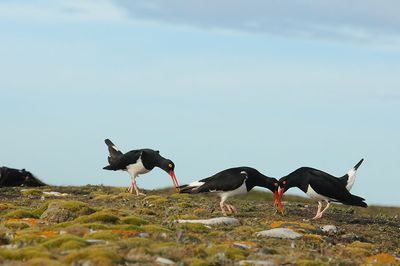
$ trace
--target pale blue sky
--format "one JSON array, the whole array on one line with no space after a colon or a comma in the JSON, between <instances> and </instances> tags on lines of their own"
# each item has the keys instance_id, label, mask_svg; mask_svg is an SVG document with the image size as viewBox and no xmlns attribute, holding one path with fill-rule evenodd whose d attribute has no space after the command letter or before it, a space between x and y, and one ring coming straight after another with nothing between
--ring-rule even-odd
<instances>
[{"instance_id":1,"label":"pale blue sky","mask_svg":"<svg viewBox=\"0 0 400 266\"><path fill-rule=\"evenodd\" d=\"M342 0L327 2L305 0L291 1L208 1L69 1L52 1L0 1L0 8L0 105L1 131L0 165L28 169L48 183L59 185L101 184L127 186L129 181L128 173L104 171L107 154L104 138L110 138L124 151L145 147L159 149L163 155L175 161L178 180L183 184L207 176L229 167L244 165L255 167L269 176L280 177L301 166L315 167L335 175L343 175L361 158L365 158L352 192L363 197L371 204L400 205L398 167L400 160L400 36L399 1L354 1L350 4ZM158 169L138 178L139 187L148 189L173 185L168 175Z\"/></svg>"}]
</instances>

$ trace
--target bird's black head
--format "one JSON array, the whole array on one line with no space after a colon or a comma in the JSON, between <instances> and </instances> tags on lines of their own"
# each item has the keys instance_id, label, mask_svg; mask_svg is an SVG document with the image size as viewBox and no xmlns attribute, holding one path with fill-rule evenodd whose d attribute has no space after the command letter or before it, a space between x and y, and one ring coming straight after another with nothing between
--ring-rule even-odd
<instances>
[{"instance_id":1,"label":"bird's black head","mask_svg":"<svg viewBox=\"0 0 400 266\"><path fill-rule=\"evenodd\" d=\"M160 168L167 172L171 177L175 187L178 192L179 192L179 184L176 177L174 172L175 166L175 165L171 160L167 159L166 159L161 163Z\"/></svg>"},{"instance_id":2,"label":"bird's black head","mask_svg":"<svg viewBox=\"0 0 400 266\"><path fill-rule=\"evenodd\" d=\"M293 178L292 179L290 175L288 176L282 177L279 181L279 194L278 192L280 199L284 193L289 189L292 187L294 187L298 186L297 182L297 179Z\"/></svg>"}]
</instances>

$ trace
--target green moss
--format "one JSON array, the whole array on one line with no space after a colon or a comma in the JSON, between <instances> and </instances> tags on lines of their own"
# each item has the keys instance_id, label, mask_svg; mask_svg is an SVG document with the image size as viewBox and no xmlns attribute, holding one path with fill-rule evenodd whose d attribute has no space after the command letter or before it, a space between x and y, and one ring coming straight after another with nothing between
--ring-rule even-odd
<instances>
[{"instance_id":1,"label":"green moss","mask_svg":"<svg viewBox=\"0 0 400 266\"><path fill-rule=\"evenodd\" d=\"M127 224L119 224L115 225L111 225L107 227L110 229L117 230L135 230L140 231L140 226L133 225Z\"/></svg>"},{"instance_id":2,"label":"green moss","mask_svg":"<svg viewBox=\"0 0 400 266\"><path fill-rule=\"evenodd\" d=\"M42 194L42 190L38 189L28 189L21 191L21 194L25 196L41 196Z\"/></svg>"},{"instance_id":3,"label":"green moss","mask_svg":"<svg viewBox=\"0 0 400 266\"><path fill-rule=\"evenodd\" d=\"M237 260L245 259L248 254L248 252L244 250L239 248L235 248L228 245L222 244L218 245L214 245L210 247L206 248L205 252L209 255L213 256L214 255L218 253L224 253L227 258Z\"/></svg>"},{"instance_id":4,"label":"green moss","mask_svg":"<svg viewBox=\"0 0 400 266\"><path fill-rule=\"evenodd\" d=\"M126 216L128 217L124 217L121 222L125 224L136 225L138 226L148 224L148 221L147 221L135 216Z\"/></svg>"},{"instance_id":5,"label":"green moss","mask_svg":"<svg viewBox=\"0 0 400 266\"><path fill-rule=\"evenodd\" d=\"M187 265L196 266L207 266L211 264L206 260L201 259L197 258L192 258L185 260L185 261Z\"/></svg>"},{"instance_id":6,"label":"green moss","mask_svg":"<svg viewBox=\"0 0 400 266\"><path fill-rule=\"evenodd\" d=\"M18 246L29 246L38 244L44 241L45 239L46 238L34 235L26 234L28 235L16 236L12 241L12 243Z\"/></svg>"},{"instance_id":7,"label":"green moss","mask_svg":"<svg viewBox=\"0 0 400 266\"><path fill-rule=\"evenodd\" d=\"M153 210L146 208L138 208L134 210L136 211L135 212L142 215L157 215L157 213Z\"/></svg>"},{"instance_id":8,"label":"green moss","mask_svg":"<svg viewBox=\"0 0 400 266\"><path fill-rule=\"evenodd\" d=\"M9 222L11 223L7 223L6 222L5 227L13 230L21 230L29 227L29 225L25 223L15 222Z\"/></svg>"},{"instance_id":9,"label":"green moss","mask_svg":"<svg viewBox=\"0 0 400 266\"><path fill-rule=\"evenodd\" d=\"M123 262L123 259L110 248L99 247L95 246L91 246L80 250L80 251L75 252L68 255L62 260L70 265L74 262L82 260L89 260L91 263L91 265L102 266L117 265Z\"/></svg>"},{"instance_id":10,"label":"green moss","mask_svg":"<svg viewBox=\"0 0 400 266\"><path fill-rule=\"evenodd\" d=\"M16 219L25 218L38 218L38 215L33 214L33 213L26 210L20 209L7 213L9 214L4 215L4 217L9 218L18 218Z\"/></svg>"},{"instance_id":11,"label":"green moss","mask_svg":"<svg viewBox=\"0 0 400 266\"><path fill-rule=\"evenodd\" d=\"M33 266L61 266L65 265L59 262L60 261L44 258L35 258L28 260L26 263L26 265Z\"/></svg>"},{"instance_id":12,"label":"green moss","mask_svg":"<svg viewBox=\"0 0 400 266\"><path fill-rule=\"evenodd\" d=\"M143 201L151 204L157 206L163 205L167 203L169 201L165 198L160 196L155 195L151 195L144 198Z\"/></svg>"},{"instance_id":13,"label":"green moss","mask_svg":"<svg viewBox=\"0 0 400 266\"><path fill-rule=\"evenodd\" d=\"M110 225L97 223L82 223L84 224L80 224L84 227L86 227L93 230L103 230L110 229Z\"/></svg>"},{"instance_id":14,"label":"green moss","mask_svg":"<svg viewBox=\"0 0 400 266\"><path fill-rule=\"evenodd\" d=\"M122 240L119 243L120 246L128 249L134 248L145 247L149 247L154 241L150 239L143 238L137 237L130 237L132 238Z\"/></svg>"},{"instance_id":15,"label":"green moss","mask_svg":"<svg viewBox=\"0 0 400 266\"><path fill-rule=\"evenodd\" d=\"M208 232L211 230L205 226L205 225L197 223L187 223L185 224L180 225L180 228L185 229L191 232L204 233Z\"/></svg>"},{"instance_id":16,"label":"green moss","mask_svg":"<svg viewBox=\"0 0 400 266\"><path fill-rule=\"evenodd\" d=\"M33 214L38 216L39 217L47 210L49 203L50 202L45 202L47 203L42 204L40 207L33 211Z\"/></svg>"},{"instance_id":17,"label":"green moss","mask_svg":"<svg viewBox=\"0 0 400 266\"><path fill-rule=\"evenodd\" d=\"M64 243L71 241L80 242L83 246L87 242L83 239L79 237L72 235L61 235L47 240L42 243L42 247L43 246L49 249L57 248L61 247Z\"/></svg>"},{"instance_id":18,"label":"green moss","mask_svg":"<svg viewBox=\"0 0 400 266\"><path fill-rule=\"evenodd\" d=\"M85 238L90 239L96 239L112 241L118 240L120 238L118 234L115 234L109 231L101 231L97 232L90 234Z\"/></svg>"},{"instance_id":19,"label":"green moss","mask_svg":"<svg viewBox=\"0 0 400 266\"><path fill-rule=\"evenodd\" d=\"M187 201L191 200L191 196L189 194L181 193L175 193L169 196L171 199L178 200Z\"/></svg>"},{"instance_id":20,"label":"green moss","mask_svg":"<svg viewBox=\"0 0 400 266\"><path fill-rule=\"evenodd\" d=\"M150 233L159 232L170 232L170 230L163 227L159 225L153 224L149 224L147 225L143 225L139 228L142 230L146 232L152 232Z\"/></svg>"},{"instance_id":21,"label":"green moss","mask_svg":"<svg viewBox=\"0 0 400 266\"><path fill-rule=\"evenodd\" d=\"M101 211L101 212L94 213L90 215L81 216L75 220L76 222L85 223L94 223L98 222L100 223L104 223L108 224L109 223L114 224L118 222L119 222L119 218L116 216L112 214L105 212Z\"/></svg>"},{"instance_id":22,"label":"green moss","mask_svg":"<svg viewBox=\"0 0 400 266\"><path fill-rule=\"evenodd\" d=\"M67 250L80 249L84 247L88 246L88 243L84 241L74 239L73 241L72 239L67 241L66 241L61 244L60 248L63 250Z\"/></svg>"},{"instance_id":23,"label":"green moss","mask_svg":"<svg viewBox=\"0 0 400 266\"><path fill-rule=\"evenodd\" d=\"M26 248L19 249L15 250L5 249L0 249L0 257L11 260L28 260L34 258L51 258L51 254L47 251L41 247L28 247Z\"/></svg>"}]
</instances>

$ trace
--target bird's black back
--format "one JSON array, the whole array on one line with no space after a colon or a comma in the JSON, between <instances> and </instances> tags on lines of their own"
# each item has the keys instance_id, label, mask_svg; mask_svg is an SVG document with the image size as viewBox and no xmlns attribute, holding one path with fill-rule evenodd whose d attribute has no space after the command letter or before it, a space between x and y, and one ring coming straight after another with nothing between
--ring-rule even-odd
<instances>
[{"instance_id":1,"label":"bird's black back","mask_svg":"<svg viewBox=\"0 0 400 266\"><path fill-rule=\"evenodd\" d=\"M333 201L342 202L340 203L351 205L355 205L365 207L367 206L363 198L353 195L346 189L347 180L333 176L323 171L316 169L308 167L301 167L283 178L287 183L289 187L295 186L299 188L305 193L308 191L309 185L316 192L319 194L329 198Z\"/></svg>"},{"instance_id":2,"label":"bird's black back","mask_svg":"<svg viewBox=\"0 0 400 266\"><path fill-rule=\"evenodd\" d=\"M264 186L265 188L265 183L271 182L273 188L274 179L276 183L277 180L263 175L257 170L253 168L249 167L236 167L234 168L230 168L217 173L212 176L199 180L199 182L204 182L204 184L194 190L193 189L193 193L197 193L215 191L230 191L239 188L243 183L246 179L246 186L248 192L255 186Z\"/></svg>"},{"instance_id":3,"label":"bird's black back","mask_svg":"<svg viewBox=\"0 0 400 266\"><path fill-rule=\"evenodd\" d=\"M140 157L144 167L149 170L152 170L155 166L159 166L160 162L165 159L157 151L150 149L139 149L137 150L132 150L124 154L117 156L113 157L109 167L106 169L113 170L121 170L126 169L127 165L133 164L137 162Z\"/></svg>"}]
</instances>

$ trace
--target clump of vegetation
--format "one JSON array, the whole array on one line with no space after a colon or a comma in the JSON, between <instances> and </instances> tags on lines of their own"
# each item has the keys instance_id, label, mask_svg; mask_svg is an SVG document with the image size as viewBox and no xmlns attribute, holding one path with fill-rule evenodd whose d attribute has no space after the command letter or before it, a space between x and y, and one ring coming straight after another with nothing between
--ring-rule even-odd
<instances>
[{"instance_id":1,"label":"clump of vegetation","mask_svg":"<svg viewBox=\"0 0 400 266\"><path fill-rule=\"evenodd\" d=\"M46 250L41 247L34 246L36 247L28 247L20 249L13 250L9 249L0 248L0 257L3 257L4 259L13 260L28 260L34 258L46 258L50 259L52 257L50 253Z\"/></svg>"},{"instance_id":2,"label":"clump of vegetation","mask_svg":"<svg viewBox=\"0 0 400 266\"><path fill-rule=\"evenodd\" d=\"M136 216L128 216L121 219L121 221L122 223L127 224L134 225L138 226L148 224L149 222Z\"/></svg>"},{"instance_id":3,"label":"clump of vegetation","mask_svg":"<svg viewBox=\"0 0 400 266\"><path fill-rule=\"evenodd\" d=\"M116 216L107 212L101 211L88 215L82 216L77 219L76 218L76 222L83 223L97 223L114 224L120 221L120 219Z\"/></svg>"},{"instance_id":4,"label":"clump of vegetation","mask_svg":"<svg viewBox=\"0 0 400 266\"><path fill-rule=\"evenodd\" d=\"M47 240L42 243L42 247L43 246L49 249L59 248L63 246L64 244L64 247L73 245L77 245L81 247L86 246L88 245L85 240L79 237L72 235L61 235L56 237Z\"/></svg>"},{"instance_id":5,"label":"clump of vegetation","mask_svg":"<svg viewBox=\"0 0 400 266\"><path fill-rule=\"evenodd\" d=\"M62 260L69 264L78 261L86 261L84 260L90 261L91 265L103 266L107 266L116 265L123 262L123 258L119 255L111 248L92 246L90 246L68 255Z\"/></svg>"},{"instance_id":6,"label":"clump of vegetation","mask_svg":"<svg viewBox=\"0 0 400 266\"><path fill-rule=\"evenodd\" d=\"M19 219L24 218L38 218L38 216L31 212L23 209L19 209L10 212L3 216L6 218L15 218Z\"/></svg>"}]
</instances>

